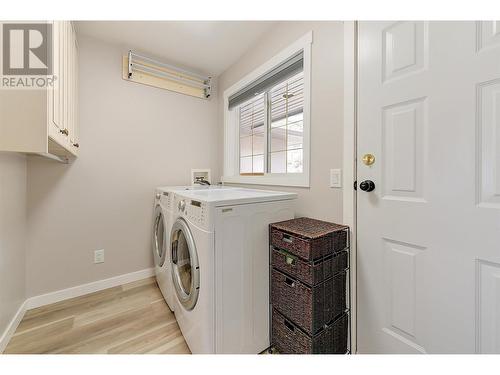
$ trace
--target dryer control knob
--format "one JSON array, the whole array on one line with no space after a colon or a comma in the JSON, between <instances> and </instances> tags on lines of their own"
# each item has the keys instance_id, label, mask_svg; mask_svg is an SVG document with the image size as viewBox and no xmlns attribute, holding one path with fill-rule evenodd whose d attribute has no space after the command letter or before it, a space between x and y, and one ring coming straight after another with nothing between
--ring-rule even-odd
<instances>
[{"instance_id":1,"label":"dryer control knob","mask_svg":"<svg viewBox=\"0 0 500 375\"><path fill-rule=\"evenodd\" d=\"M185 208L185 202L186 201L182 200L178 202L178 209L183 212L184 212Z\"/></svg>"}]
</instances>

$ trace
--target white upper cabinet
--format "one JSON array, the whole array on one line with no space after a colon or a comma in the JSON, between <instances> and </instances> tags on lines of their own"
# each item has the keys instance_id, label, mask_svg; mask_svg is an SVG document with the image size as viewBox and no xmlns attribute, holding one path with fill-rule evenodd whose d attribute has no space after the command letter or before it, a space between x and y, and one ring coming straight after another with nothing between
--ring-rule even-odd
<instances>
[{"instance_id":1,"label":"white upper cabinet","mask_svg":"<svg viewBox=\"0 0 500 375\"><path fill-rule=\"evenodd\" d=\"M0 91L0 151L10 151L53 155L65 158L77 156L79 147L78 130L78 48L75 30L71 22L67 21L53 21L52 26L52 44L47 46L47 54L52 53L52 71L54 79L53 84L42 88L7 88L3 87ZM15 79L22 79L29 76L16 76Z\"/></svg>"}]
</instances>

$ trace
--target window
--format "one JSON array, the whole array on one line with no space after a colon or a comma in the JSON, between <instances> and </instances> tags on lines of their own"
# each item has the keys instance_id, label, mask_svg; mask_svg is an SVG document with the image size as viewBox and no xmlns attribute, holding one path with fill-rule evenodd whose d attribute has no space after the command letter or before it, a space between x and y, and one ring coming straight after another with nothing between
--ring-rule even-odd
<instances>
[{"instance_id":1,"label":"window","mask_svg":"<svg viewBox=\"0 0 500 375\"><path fill-rule=\"evenodd\" d=\"M303 72L300 73L272 88L269 93L269 98L270 138L270 146L268 150L268 170L272 173L303 173Z\"/></svg>"},{"instance_id":2,"label":"window","mask_svg":"<svg viewBox=\"0 0 500 375\"><path fill-rule=\"evenodd\" d=\"M266 134L265 129L265 108L264 95L260 94L241 105L237 109L239 113L239 139L240 175L259 174L263 174L264 170L264 156L265 152L264 147L264 138Z\"/></svg>"},{"instance_id":3,"label":"window","mask_svg":"<svg viewBox=\"0 0 500 375\"><path fill-rule=\"evenodd\" d=\"M303 173L303 73L302 71L290 78L278 83L273 87L238 106L238 111L240 175L261 175L265 172L276 173ZM266 147L265 137L270 140Z\"/></svg>"},{"instance_id":4,"label":"window","mask_svg":"<svg viewBox=\"0 0 500 375\"><path fill-rule=\"evenodd\" d=\"M224 181L228 182L299 186L309 186L309 115L310 45L313 35L307 35L292 47L282 53L224 93L225 105L225 146Z\"/></svg>"}]
</instances>

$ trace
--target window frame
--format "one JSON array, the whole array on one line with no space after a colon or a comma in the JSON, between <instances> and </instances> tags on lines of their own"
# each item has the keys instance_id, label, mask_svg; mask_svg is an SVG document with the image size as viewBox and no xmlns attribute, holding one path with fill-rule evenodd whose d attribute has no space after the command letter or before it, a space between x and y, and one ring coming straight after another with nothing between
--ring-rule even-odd
<instances>
[{"instance_id":1,"label":"window frame","mask_svg":"<svg viewBox=\"0 0 500 375\"><path fill-rule=\"evenodd\" d=\"M311 52L313 39L310 31L255 70L224 91L223 97L224 123L224 172L222 182L233 183L303 187L310 187L310 119L311 85ZM228 110L229 97L254 81L301 50L303 51L304 61L303 67L304 81L303 128L303 173L265 173L258 175L240 175L239 140L238 111L232 111ZM265 161L269 155L266 145ZM265 138L269 137L268 133Z\"/></svg>"}]
</instances>

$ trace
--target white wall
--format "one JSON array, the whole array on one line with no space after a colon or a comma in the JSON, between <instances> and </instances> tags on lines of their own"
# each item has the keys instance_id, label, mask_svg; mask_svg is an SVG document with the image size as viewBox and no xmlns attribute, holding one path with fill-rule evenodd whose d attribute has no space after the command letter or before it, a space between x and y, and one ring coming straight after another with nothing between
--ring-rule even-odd
<instances>
[{"instance_id":1,"label":"white wall","mask_svg":"<svg viewBox=\"0 0 500 375\"><path fill-rule=\"evenodd\" d=\"M0 152L0 337L3 334L19 308L25 302L25 256L26 220L26 157L22 155L11 153Z\"/></svg>"},{"instance_id":2,"label":"white wall","mask_svg":"<svg viewBox=\"0 0 500 375\"><path fill-rule=\"evenodd\" d=\"M232 85L261 65L309 31L313 30L312 59L311 127L311 163L310 188L292 188L273 186L263 186L247 185L255 187L296 192L299 196L297 208L297 216L309 216L320 219L342 222L342 190L329 188L329 169L334 168L342 168L343 138L343 22L280 22L264 35L242 58L223 73L219 78L219 106L218 110L219 126L219 138L223 141L223 92ZM221 160L223 151L221 147L219 151Z\"/></svg>"},{"instance_id":3,"label":"white wall","mask_svg":"<svg viewBox=\"0 0 500 375\"><path fill-rule=\"evenodd\" d=\"M217 151L222 147L218 134L216 99L207 101L125 81L121 78L122 54L126 52L113 45L87 38L79 38L80 52L80 156L70 166L39 158L30 158L28 162L28 208L27 295L32 296L151 267L152 261L150 238L154 192L155 186L189 184L191 168L212 168L212 176L220 176L219 166L223 164ZM105 263L93 265L93 251L101 248L105 249Z\"/></svg>"}]
</instances>

